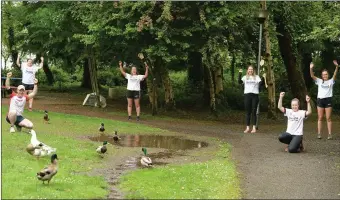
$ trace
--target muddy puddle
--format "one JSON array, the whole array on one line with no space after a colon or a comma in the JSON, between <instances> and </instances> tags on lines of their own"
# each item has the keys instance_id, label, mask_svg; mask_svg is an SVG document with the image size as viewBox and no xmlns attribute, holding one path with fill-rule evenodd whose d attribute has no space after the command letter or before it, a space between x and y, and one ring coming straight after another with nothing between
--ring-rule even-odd
<instances>
[{"instance_id":1,"label":"muddy puddle","mask_svg":"<svg viewBox=\"0 0 340 200\"><path fill-rule=\"evenodd\" d=\"M117 185L119 184L119 180L120 176L128 171L139 169L143 167L140 162L142 154L142 147L159 149L159 151L151 153L148 153L147 157L150 157L153 163L153 167L163 166L168 164L169 159L176 159L182 156L185 156L185 150L191 150L197 148L203 148L208 146L208 143L204 142L191 140L175 136L147 135L119 135L120 139L114 142L113 135L105 135L103 134L98 136L93 137L89 137L90 140L96 142L101 142L106 141L115 146L120 147L140 147L139 152L134 156L130 156L132 155L122 157L119 163L114 164L111 169L107 169L101 173L106 174L105 177L109 184L110 193L107 197L110 199L120 199L124 198L124 194L123 194L118 190Z\"/></svg>"},{"instance_id":2,"label":"muddy puddle","mask_svg":"<svg viewBox=\"0 0 340 200\"><path fill-rule=\"evenodd\" d=\"M208 143L198 141L190 140L174 136L149 135L129 135L119 136L120 138L117 142L113 140L113 135L102 135L94 137L89 137L90 140L98 142L108 141L110 143L117 146L128 147L139 147L156 148L160 148L174 150L190 150L190 149L206 147L208 146Z\"/></svg>"}]
</instances>

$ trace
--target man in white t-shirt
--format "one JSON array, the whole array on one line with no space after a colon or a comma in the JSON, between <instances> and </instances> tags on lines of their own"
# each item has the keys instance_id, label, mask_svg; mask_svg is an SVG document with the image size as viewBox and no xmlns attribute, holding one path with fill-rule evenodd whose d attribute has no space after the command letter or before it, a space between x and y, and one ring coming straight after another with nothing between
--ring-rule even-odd
<instances>
[{"instance_id":1,"label":"man in white t-shirt","mask_svg":"<svg viewBox=\"0 0 340 200\"><path fill-rule=\"evenodd\" d=\"M307 110L299 110L299 100L295 98L291 102L291 109L285 108L282 105L282 101L285 94L284 92L281 92L278 104L278 109L280 109L284 114L287 118L287 129L285 133L280 134L279 139L279 141L283 143L288 145L285 150L291 153L296 153L304 150L303 143L302 144L303 134L303 127L304 119L306 119L312 112L310 102L310 97L306 94Z\"/></svg>"},{"instance_id":2,"label":"man in white t-shirt","mask_svg":"<svg viewBox=\"0 0 340 200\"><path fill-rule=\"evenodd\" d=\"M26 63L24 63L20 64L20 57L18 54L17 60L17 64L20 68L22 72L22 83L25 88L26 95L33 92L35 75L37 71L43 67L44 58L42 56L41 58L41 62L39 66L40 67L33 66L33 61L32 59L28 59ZM32 111L33 99L32 97L29 101L29 111Z\"/></svg>"},{"instance_id":3,"label":"man in white t-shirt","mask_svg":"<svg viewBox=\"0 0 340 200\"><path fill-rule=\"evenodd\" d=\"M6 117L6 121L11 125L10 129L10 133L14 133L15 132L14 125L16 125L18 131L21 131L21 127L23 127L27 128L31 130L33 128L33 124L30 120L26 119L22 116L27 99L28 100L32 98L36 95L38 89L37 85L38 81L36 78L34 81L34 85L33 92L28 95L25 94L25 88L22 84L17 87L17 92L16 94L13 90L11 95L10 96L10 102L9 111ZM5 84L7 89L10 89L10 79L12 75L10 71L7 75L7 76Z\"/></svg>"}]
</instances>

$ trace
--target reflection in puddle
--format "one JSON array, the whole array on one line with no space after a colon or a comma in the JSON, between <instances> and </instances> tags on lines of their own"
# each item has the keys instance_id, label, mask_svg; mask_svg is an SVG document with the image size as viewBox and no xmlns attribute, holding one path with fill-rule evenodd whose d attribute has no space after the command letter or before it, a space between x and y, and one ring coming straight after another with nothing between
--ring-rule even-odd
<instances>
[{"instance_id":1,"label":"reflection in puddle","mask_svg":"<svg viewBox=\"0 0 340 200\"><path fill-rule=\"evenodd\" d=\"M209 143L197 141L192 140L184 139L174 136L149 135L130 135L120 136L121 139L117 142L116 143L113 139L113 135L102 135L95 137L91 137L89 138L90 140L100 142L107 141L112 144L119 146L126 147L138 147L157 148L161 148L177 150L185 150L197 148L207 147Z\"/></svg>"}]
</instances>

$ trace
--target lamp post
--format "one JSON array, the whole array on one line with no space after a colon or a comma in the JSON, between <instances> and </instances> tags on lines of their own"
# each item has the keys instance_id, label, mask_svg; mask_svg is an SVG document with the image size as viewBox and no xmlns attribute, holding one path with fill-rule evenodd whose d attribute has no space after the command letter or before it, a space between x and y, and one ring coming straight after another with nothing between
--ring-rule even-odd
<instances>
[{"instance_id":1,"label":"lamp post","mask_svg":"<svg viewBox=\"0 0 340 200\"><path fill-rule=\"evenodd\" d=\"M261 58L261 51L262 37L262 33L263 25L268 15L268 11L263 9L261 9L258 14L257 18L260 24L259 39L259 43L258 60L257 65L258 73L259 77L260 75L260 70L261 64L260 66ZM257 106L256 119L257 117L256 124L256 129L258 130L259 113L260 101L259 102Z\"/></svg>"}]
</instances>

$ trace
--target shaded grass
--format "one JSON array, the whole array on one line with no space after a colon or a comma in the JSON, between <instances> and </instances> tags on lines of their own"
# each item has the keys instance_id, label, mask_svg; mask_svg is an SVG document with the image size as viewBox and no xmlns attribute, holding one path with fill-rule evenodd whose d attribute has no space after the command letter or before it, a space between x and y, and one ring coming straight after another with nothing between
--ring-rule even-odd
<instances>
[{"instance_id":1,"label":"shaded grass","mask_svg":"<svg viewBox=\"0 0 340 200\"><path fill-rule=\"evenodd\" d=\"M163 167L159 167L152 169L143 169L132 172L122 177L121 180L120 188L127 193L126 198L138 198L161 199L168 199L172 198L177 199L208 198L215 199L219 198L226 199L231 199L240 198L240 188L235 166L229 158L229 146L226 144L222 144L219 151L215 155L212 160L202 163L193 163L182 165L171 165Z\"/></svg>"},{"instance_id":2,"label":"shaded grass","mask_svg":"<svg viewBox=\"0 0 340 200\"><path fill-rule=\"evenodd\" d=\"M108 133L117 129L126 134L135 134L137 133L150 134L165 132L160 129L153 128L140 124L135 124L104 119L75 115L51 112L49 115L51 119L51 124L43 124L43 111L26 112L24 116L32 121L39 140L53 147L57 148L57 152L59 160L59 169L57 174L52 180L49 185L43 185L36 177L36 173L51 162L49 157L37 159L27 153L25 149L30 142L31 136L25 132L9 134L9 124L4 120L2 120L2 198L36 199L43 198L51 199L56 198L104 198L108 193L108 186L105 180L102 176L88 176L86 173L97 167L102 167L105 162L106 158L100 158L97 154L95 150L100 143L75 139L80 136L85 135L98 134L99 123L104 122ZM2 106L2 119L4 119L8 111L8 106ZM114 153L115 149L112 145L108 145L108 154Z\"/></svg>"}]
</instances>

